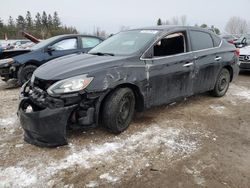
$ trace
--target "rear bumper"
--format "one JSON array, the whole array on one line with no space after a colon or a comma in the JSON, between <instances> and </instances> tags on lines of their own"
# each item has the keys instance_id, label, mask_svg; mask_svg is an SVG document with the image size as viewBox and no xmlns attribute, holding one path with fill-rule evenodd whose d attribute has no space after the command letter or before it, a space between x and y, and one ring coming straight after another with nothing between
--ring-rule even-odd
<instances>
[{"instance_id":1,"label":"rear bumper","mask_svg":"<svg viewBox=\"0 0 250 188\"><path fill-rule=\"evenodd\" d=\"M40 111L26 112L25 108L30 105L33 105L31 101L27 98L23 98L20 102L18 110L18 114L20 121L22 127L24 131L24 140L29 143L32 144L43 147L52 147L61 146L67 144L66 133L66 128L69 117L74 109L76 108L76 105L65 107L53 109L46 108L46 109Z\"/></svg>"}]
</instances>

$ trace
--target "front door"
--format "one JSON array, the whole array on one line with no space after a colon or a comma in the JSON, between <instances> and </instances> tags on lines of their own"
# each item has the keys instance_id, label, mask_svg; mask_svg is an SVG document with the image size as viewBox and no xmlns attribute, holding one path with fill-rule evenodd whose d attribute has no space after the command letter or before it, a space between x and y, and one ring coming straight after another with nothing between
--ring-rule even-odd
<instances>
[{"instance_id":1,"label":"front door","mask_svg":"<svg viewBox=\"0 0 250 188\"><path fill-rule=\"evenodd\" d=\"M192 91L194 71L194 58L192 53L188 51L186 32L178 32L169 35L160 40L154 47L154 57L150 60L146 60L146 72L149 85L148 93L148 97L150 102L150 106L160 105L169 103L183 97L192 95Z\"/></svg>"}]
</instances>

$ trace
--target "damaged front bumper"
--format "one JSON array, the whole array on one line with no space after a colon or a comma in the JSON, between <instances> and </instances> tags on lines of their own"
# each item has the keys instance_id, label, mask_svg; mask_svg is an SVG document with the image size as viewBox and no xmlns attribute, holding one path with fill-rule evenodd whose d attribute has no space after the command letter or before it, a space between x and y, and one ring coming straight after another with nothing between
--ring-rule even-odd
<instances>
[{"instance_id":1,"label":"damaged front bumper","mask_svg":"<svg viewBox=\"0 0 250 188\"><path fill-rule=\"evenodd\" d=\"M73 124L79 124L82 126L92 125L94 122L94 112L95 114L94 102L83 100L75 100L74 99L72 103L72 97L69 97L70 103L63 99L54 98L49 96L44 96L47 94L41 90L33 88L32 93L30 90L26 91L28 83L23 85L21 90L19 107L18 108L18 116L20 120L20 123L24 131L24 140L29 143L35 145L43 147L53 147L67 145L66 132L68 125Z\"/></svg>"},{"instance_id":2,"label":"damaged front bumper","mask_svg":"<svg viewBox=\"0 0 250 188\"><path fill-rule=\"evenodd\" d=\"M21 125L24 131L24 140L29 143L39 146L50 147L54 147L63 145L67 144L66 133L66 128L69 117L72 112L76 107L76 105L65 107L53 109L46 108L40 111L28 112L26 107L33 106L30 100L26 98L23 98L20 103L18 113Z\"/></svg>"}]
</instances>

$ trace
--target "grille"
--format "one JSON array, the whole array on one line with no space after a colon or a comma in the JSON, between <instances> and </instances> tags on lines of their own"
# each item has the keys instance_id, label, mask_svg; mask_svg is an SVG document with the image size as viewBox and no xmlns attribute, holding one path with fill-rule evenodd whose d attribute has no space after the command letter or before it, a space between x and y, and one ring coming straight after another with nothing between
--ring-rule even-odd
<instances>
[{"instance_id":1,"label":"grille","mask_svg":"<svg viewBox=\"0 0 250 188\"><path fill-rule=\"evenodd\" d=\"M239 58L240 61L246 62L250 62L250 55L240 55Z\"/></svg>"}]
</instances>

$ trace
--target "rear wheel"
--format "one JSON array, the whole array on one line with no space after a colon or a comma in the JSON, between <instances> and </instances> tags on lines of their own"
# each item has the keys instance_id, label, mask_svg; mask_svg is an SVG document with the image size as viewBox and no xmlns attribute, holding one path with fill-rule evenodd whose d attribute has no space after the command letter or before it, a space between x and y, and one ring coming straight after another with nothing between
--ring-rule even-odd
<instances>
[{"instance_id":1,"label":"rear wheel","mask_svg":"<svg viewBox=\"0 0 250 188\"><path fill-rule=\"evenodd\" d=\"M219 74L219 75L214 88L211 92L212 95L216 97L221 97L225 95L229 87L230 81L230 75L229 71L225 68L223 68Z\"/></svg>"},{"instance_id":2,"label":"rear wheel","mask_svg":"<svg viewBox=\"0 0 250 188\"><path fill-rule=\"evenodd\" d=\"M112 132L117 134L122 132L126 130L128 127L131 121L134 114L135 106L135 97L133 91L129 88L121 88L116 90L108 96L104 102L104 106L103 107L101 116L103 124L108 130Z\"/></svg>"},{"instance_id":3,"label":"rear wheel","mask_svg":"<svg viewBox=\"0 0 250 188\"><path fill-rule=\"evenodd\" d=\"M18 74L18 83L20 86L24 84L26 82L31 78L33 73L37 68L37 66L33 65L28 65L26 66L25 66L19 69Z\"/></svg>"}]
</instances>

